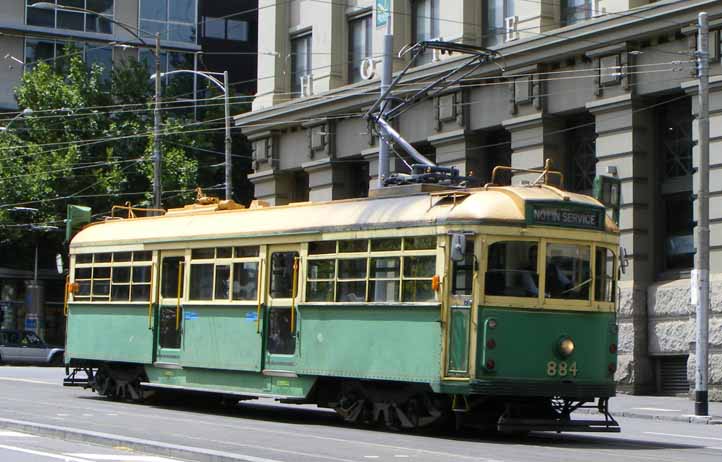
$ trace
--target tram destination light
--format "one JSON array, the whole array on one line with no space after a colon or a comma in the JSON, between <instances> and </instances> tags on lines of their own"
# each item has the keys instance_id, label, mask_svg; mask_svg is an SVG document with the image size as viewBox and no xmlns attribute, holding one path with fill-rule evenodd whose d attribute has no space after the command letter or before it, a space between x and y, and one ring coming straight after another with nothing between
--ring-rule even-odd
<instances>
[{"instance_id":1,"label":"tram destination light","mask_svg":"<svg viewBox=\"0 0 722 462\"><path fill-rule=\"evenodd\" d=\"M594 178L593 194L594 198L600 201L607 209L611 209L614 221L618 224L621 204L621 180L615 176L605 175L599 175Z\"/></svg>"},{"instance_id":2,"label":"tram destination light","mask_svg":"<svg viewBox=\"0 0 722 462\"><path fill-rule=\"evenodd\" d=\"M74 205L68 205L67 209L66 230L66 241L69 242L74 233L84 225L91 221L91 208L89 207Z\"/></svg>"}]
</instances>

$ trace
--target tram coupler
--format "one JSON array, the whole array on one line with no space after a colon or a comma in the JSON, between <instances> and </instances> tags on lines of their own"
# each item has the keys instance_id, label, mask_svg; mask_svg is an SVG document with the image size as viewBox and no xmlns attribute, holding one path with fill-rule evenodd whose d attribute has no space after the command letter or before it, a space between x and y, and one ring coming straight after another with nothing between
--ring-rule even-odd
<instances>
[{"instance_id":1,"label":"tram coupler","mask_svg":"<svg viewBox=\"0 0 722 462\"><path fill-rule=\"evenodd\" d=\"M92 387L92 383L94 380L95 370L92 368L72 368L66 367L66 376L63 381L63 386L68 387L81 387L85 389ZM83 373L85 376L78 376L79 373Z\"/></svg>"}]
</instances>

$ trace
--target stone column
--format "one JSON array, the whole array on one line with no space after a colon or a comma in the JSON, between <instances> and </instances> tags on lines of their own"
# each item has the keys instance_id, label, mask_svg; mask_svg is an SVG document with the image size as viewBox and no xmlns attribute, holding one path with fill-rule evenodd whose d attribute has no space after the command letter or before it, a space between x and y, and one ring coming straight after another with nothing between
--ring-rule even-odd
<instances>
[{"instance_id":1,"label":"stone column","mask_svg":"<svg viewBox=\"0 0 722 462\"><path fill-rule=\"evenodd\" d=\"M709 106L710 138L710 179L709 183L710 191L710 300L709 331L709 379L708 388L710 400L722 400L722 155L722 85L722 76L710 77L710 97ZM699 133L698 128L698 109L699 105L696 80L682 85L692 97L692 110L695 118L693 122L693 136L695 143L693 154L693 164L695 171L693 178L693 193L698 190L699 149L697 145ZM694 389L695 375L695 325L696 315L693 305L690 309L690 353L688 367L688 379ZM694 209L696 220L697 204ZM688 283L685 289L689 290Z\"/></svg>"},{"instance_id":2,"label":"stone column","mask_svg":"<svg viewBox=\"0 0 722 462\"><path fill-rule=\"evenodd\" d=\"M258 0L258 24L262 26L258 28L258 40L259 46L257 74L258 78L256 96L251 107L255 111L289 100L290 84L289 79L290 69L286 72L286 57L290 52L289 48L290 44L288 34L288 14L289 10L287 2L280 3L275 0Z\"/></svg>"},{"instance_id":3,"label":"stone column","mask_svg":"<svg viewBox=\"0 0 722 462\"><path fill-rule=\"evenodd\" d=\"M511 146L512 150L511 161L511 167L526 169L543 169L547 159L551 160L553 170L563 170L563 145L560 141L559 129L562 125L555 119L541 113L534 114L517 117L503 121L502 125L511 133ZM539 174L518 174L513 177L512 184L519 184L523 181L531 181L537 178Z\"/></svg>"},{"instance_id":4,"label":"stone column","mask_svg":"<svg viewBox=\"0 0 722 462\"><path fill-rule=\"evenodd\" d=\"M291 194L292 182L288 175L282 175L278 174L272 170L266 170L248 175L248 180L254 184L254 197L259 200L265 201L272 205L284 205L289 203Z\"/></svg>"},{"instance_id":5,"label":"stone column","mask_svg":"<svg viewBox=\"0 0 722 462\"><path fill-rule=\"evenodd\" d=\"M597 169L597 174L606 174L609 167L615 167L622 182L621 195L620 232L621 246L626 250L629 257L629 264L620 282L618 315L619 335L619 362L615 377L621 389L634 393L642 393L654 391L654 379L648 349L647 291L655 273L654 248L654 190L655 186L653 140L653 111L640 111L640 105L628 94L587 103L586 107L595 116Z\"/></svg>"}]
</instances>

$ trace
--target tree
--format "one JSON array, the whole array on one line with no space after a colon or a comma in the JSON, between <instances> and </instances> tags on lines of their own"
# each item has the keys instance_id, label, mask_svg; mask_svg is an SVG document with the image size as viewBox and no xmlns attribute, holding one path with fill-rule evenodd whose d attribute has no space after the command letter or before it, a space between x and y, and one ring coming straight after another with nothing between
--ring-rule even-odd
<instances>
[{"instance_id":1,"label":"tree","mask_svg":"<svg viewBox=\"0 0 722 462\"><path fill-rule=\"evenodd\" d=\"M70 52L71 58L58 69L44 63L38 63L24 75L16 93L19 109L30 108L34 113L14 122L13 129L0 132L0 228L4 227L4 241L0 242L0 261L7 262L10 254L23 255L28 253L29 247L18 224L21 220L7 211L14 204L31 206L40 210L31 221L61 225L69 203L90 206L95 214L107 214L113 205L129 202L139 206L150 206L152 202L152 87L148 78L147 67L135 60L130 60L115 67L110 82L104 81L101 68L97 66L87 67L79 53ZM223 141L222 131L200 131L209 127L218 129L218 124L206 125L192 121L193 111L168 105L163 112L163 168L162 183L166 208L186 204L193 196L192 190L200 184L199 179L216 179L217 173L199 175L199 166L208 165L208 158L217 163L220 157L212 154ZM48 238L48 246L60 249L64 236L59 233ZM215 118L217 111L213 107L203 117ZM55 252L43 252L51 257Z\"/></svg>"}]
</instances>

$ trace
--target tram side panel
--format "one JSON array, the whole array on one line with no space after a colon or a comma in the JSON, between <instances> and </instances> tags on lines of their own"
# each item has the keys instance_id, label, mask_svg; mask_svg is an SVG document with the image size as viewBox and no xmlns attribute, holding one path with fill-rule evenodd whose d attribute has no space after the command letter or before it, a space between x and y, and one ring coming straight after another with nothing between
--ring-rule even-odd
<instances>
[{"instance_id":1,"label":"tram side panel","mask_svg":"<svg viewBox=\"0 0 722 462\"><path fill-rule=\"evenodd\" d=\"M363 305L351 306L347 305L335 306L304 305L300 307L302 320L299 325L300 349L296 372L302 374L351 378L429 383L438 383L440 374L441 342L442 335L439 320L439 304L406 306L394 305L383 306Z\"/></svg>"},{"instance_id":2,"label":"tram side panel","mask_svg":"<svg viewBox=\"0 0 722 462\"><path fill-rule=\"evenodd\" d=\"M67 324L66 359L71 365L78 360L89 360L145 364L150 364L153 360L153 345L154 337L153 330L149 328L148 311L147 304L121 304L73 303L69 305Z\"/></svg>"}]
</instances>

